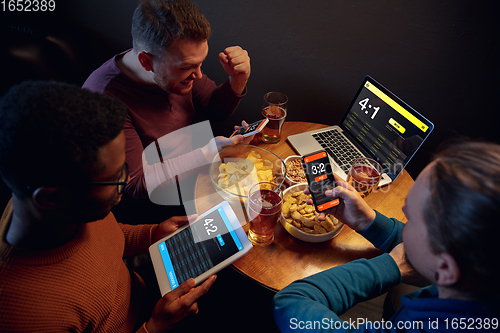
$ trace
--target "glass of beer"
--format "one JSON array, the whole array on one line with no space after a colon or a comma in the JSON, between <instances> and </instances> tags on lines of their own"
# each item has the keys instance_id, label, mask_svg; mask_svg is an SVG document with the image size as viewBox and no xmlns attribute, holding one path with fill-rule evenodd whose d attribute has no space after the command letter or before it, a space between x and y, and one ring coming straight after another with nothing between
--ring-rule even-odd
<instances>
[{"instance_id":1,"label":"glass of beer","mask_svg":"<svg viewBox=\"0 0 500 333\"><path fill-rule=\"evenodd\" d=\"M282 203L283 196L281 187L277 184L266 182L260 182L251 187L249 192L247 204L247 212L249 220L249 226L248 237L253 245L264 246L271 244L274 239L274 231L279 219L281 215Z\"/></svg>"},{"instance_id":2,"label":"glass of beer","mask_svg":"<svg viewBox=\"0 0 500 333\"><path fill-rule=\"evenodd\" d=\"M381 165L376 161L372 159L363 157L362 158L358 158L353 161L352 165L347 177L347 182L360 194L362 198L365 198L376 189L380 181L383 171Z\"/></svg>"},{"instance_id":3,"label":"glass of beer","mask_svg":"<svg viewBox=\"0 0 500 333\"><path fill-rule=\"evenodd\" d=\"M267 118L269 121L265 127L262 132L262 140L266 143L276 143L280 141L281 137L281 129L286 117L287 113L287 105L288 99L286 95L282 93L278 92L268 92L264 97L262 112L263 117Z\"/></svg>"}]
</instances>

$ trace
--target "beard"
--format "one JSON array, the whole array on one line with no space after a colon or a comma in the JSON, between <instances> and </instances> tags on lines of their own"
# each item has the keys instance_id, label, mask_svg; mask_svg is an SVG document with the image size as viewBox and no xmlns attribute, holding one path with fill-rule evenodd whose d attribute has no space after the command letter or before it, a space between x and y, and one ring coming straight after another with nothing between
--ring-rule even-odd
<instances>
[{"instance_id":1,"label":"beard","mask_svg":"<svg viewBox=\"0 0 500 333\"><path fill-rule=\"evenodd\" d=\"M166 75L162 75L162 73L154 73L153 80L157 86L168 93L180 95L186 95L190 93L193 87L193 84L185 84L181 82L190 81L188 78L176 84L174 84L168 80Z\"/></svg>"}]
</instances>

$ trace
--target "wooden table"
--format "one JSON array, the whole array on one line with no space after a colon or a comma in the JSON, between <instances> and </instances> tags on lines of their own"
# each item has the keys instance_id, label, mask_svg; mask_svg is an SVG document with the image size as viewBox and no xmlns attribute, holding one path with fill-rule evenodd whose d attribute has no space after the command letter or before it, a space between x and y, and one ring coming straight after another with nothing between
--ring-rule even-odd
<instances>
[{"instance_id":1,"label":"wooden table","mask_svg":"<svg viewBox=\"0 0 500 333\"><path fill-rule=\"evenodd\" d=\"M267 247L254 246L246 256L233 263L234 268L266 287L276 291L281 289L294 281L359 258L371 258L380 254L380 251L364 238L345 225L340 233L330 241L319 243L307 243L293 237L278 223L275 232L275 241ZM405 170L404 171L389 187L371 194L366 200L370 206L386 216L393 217L406 223L406 219L401 209L407 194L414 181ZM282 131L282 140L277 144L265 144L258 134L251 143L274 153L283 159L296 153L286 139L290 135L326 127L326 125L303 122L285 122ZM195 189L195 204L198 212L204 212L223 200L220 196L216 195L207 171L199 174ZM248 225L244 225L245 230L248 231Z\"/></svg>"}]
</instances>

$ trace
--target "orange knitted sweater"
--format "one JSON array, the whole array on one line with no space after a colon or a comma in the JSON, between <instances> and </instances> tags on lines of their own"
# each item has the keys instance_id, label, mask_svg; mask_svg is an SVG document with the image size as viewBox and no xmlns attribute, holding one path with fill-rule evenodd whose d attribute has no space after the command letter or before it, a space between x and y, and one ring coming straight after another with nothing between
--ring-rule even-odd
<instances>
[{"instance_id":1,"label":"orange knitted sweater","mask_svg":"<svg viewBox=\"0 0 500 333\"><path fill-rule=\"evenodd\" d=\"M50 250L36 251L13 247L4 240L12 217L12 200L5 210L0 222L0 332L131 332L143 323L137 323L144 287L141 279L130 273L121 257L146 253L151 242L151 225L134 226L118 224L111 212L105 219L81 225L77 234L71 241L55 249ZM137 332L145 332L144 324Z\"/></svg>"}]
</instances>

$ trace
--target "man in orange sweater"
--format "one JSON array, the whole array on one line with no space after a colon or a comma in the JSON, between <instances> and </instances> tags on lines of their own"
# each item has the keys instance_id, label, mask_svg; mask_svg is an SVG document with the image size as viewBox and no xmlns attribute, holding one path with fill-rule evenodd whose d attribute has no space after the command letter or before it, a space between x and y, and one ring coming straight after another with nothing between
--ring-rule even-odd
<instances>
[{"instance_id":1,"label":"man in orange sweater","mask_svg":"<svg viewBox=\"0 0 500 333\"><path fill-rule=\"evenodd\" d=\"M125 138L123 127L127 110L122 104L108 97L65 84L26 82L11 89L0 101L0 174L14 194L0 221L0 332L164 332L183 319L198 312L197 299L206 293L215 280L213 276L196 288L192 278L148 308L145 285L141 277L128 269L121 259L147 253L149 245L187 222L187 217L175 217L156 225L124 225L117 223L110 209L120 201L123 189L129 180L128 168L125 162Z\"/></svg>"}]
</instances>

